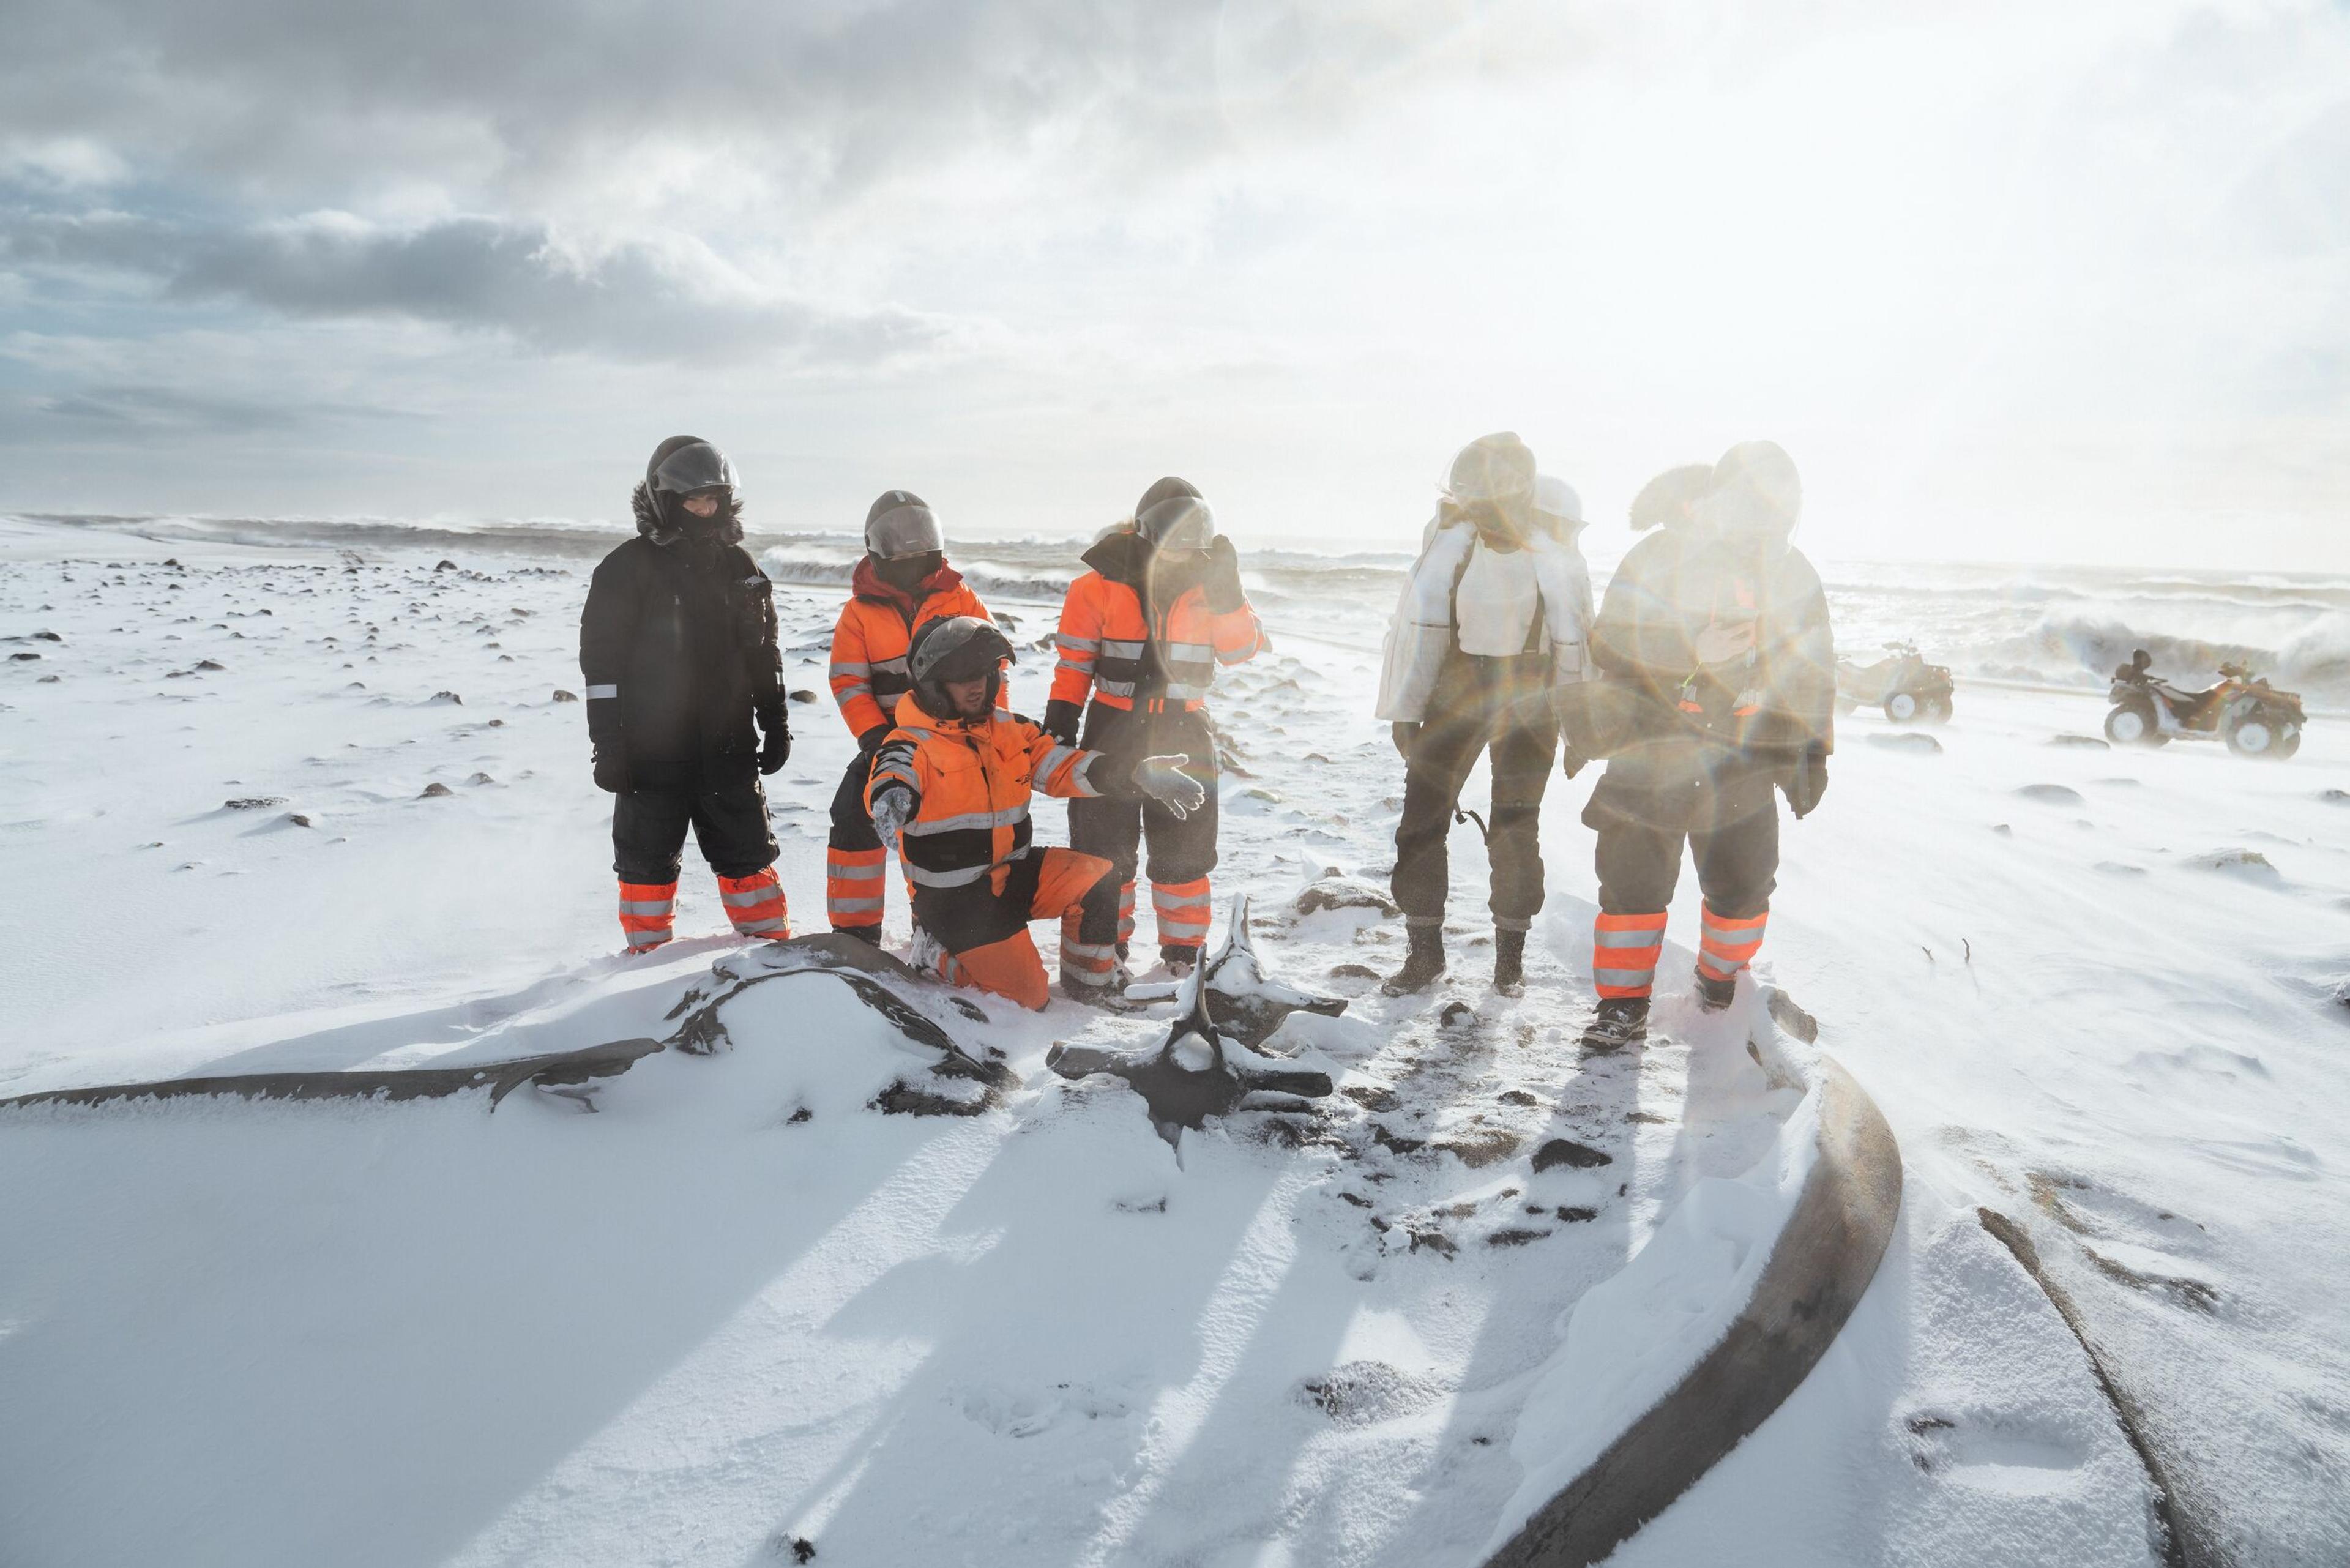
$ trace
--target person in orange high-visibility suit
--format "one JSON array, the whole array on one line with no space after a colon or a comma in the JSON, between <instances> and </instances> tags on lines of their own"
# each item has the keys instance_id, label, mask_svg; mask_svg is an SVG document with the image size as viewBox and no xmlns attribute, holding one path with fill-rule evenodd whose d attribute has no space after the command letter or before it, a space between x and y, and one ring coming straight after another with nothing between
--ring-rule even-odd
<instances>
[{"instance_id":1,"label":"person in orange high-visibility suit","mask_svg":"<svg viewBox=\"0 0 2350 1568\"><path fill-rule=\"evenodd\" d=\"M941 526L924 501L908 491L891 489L874 502L865 525L867 554L854 570L850 597L838 617L831 644L830 683L839 713L858 743L833 799L827 854L827 913L832 929L879 944L884 912L887 854L873 832L864 799L873 755L894 727L896 709L909 689L907 659L914 633L931 621L962 615L988 620L989 612L945 558Z\"/></svg>"},{"instance_id":2,"label":"person in orange high-visibility suit","mask_svg":"<svg viewBox=\"0 0 2350 1568\"><path fill-rule=\"evenodd\" d=\"M1139 850L1146 841L1161 961L1179 975L1198 962L1211 921L1211 874L1217 860L1217 753L1204 703L1217 668L1247 660L1270 645L1243 592L1233 545L1214 532L1212 514L1194 485L1170 476L1155 483L1139 501L1133 521L1107 531L1082 557L1090 569L1068 589L1056 638L1060 655L1045 724L1066 744L1083 743L1123 756L1179 752L1207 791L1203 809L1185 815L1135 798L1081 800L1069 807L1072 846L1111 862L1116 874L1093 888L1065 941L1063 989L1077 1000L1104 1001L1125 987Z\"/></svg>"},{"instance_id":3,"label":"person in orange high-visibility suit","mask_svg":"<svg viewBox=\"0 0 2350 1568\"><path fill-rule=\"evenodd\" d=\"M1180 755L1115 759L1066 743L1032 721L998 709L1004 663L1014 656L1007 639L985 619L960 616L928 623L915 634L909 654L910 691L899 702L897 724L876 752L866 799L877 838L898 852L911 883L915 933L912 961L951 983L973 985L1040 1011L1049 1001L1048 979L1026 927L1029 921L1074 914L1079 899L1112 869L1104 857L1033 845L1029 798L1035 790L1075 800L1146 795L1179 813L1198 809L1207 798L1206 787L1184 771Z\"/></svg>"}]
</instances>

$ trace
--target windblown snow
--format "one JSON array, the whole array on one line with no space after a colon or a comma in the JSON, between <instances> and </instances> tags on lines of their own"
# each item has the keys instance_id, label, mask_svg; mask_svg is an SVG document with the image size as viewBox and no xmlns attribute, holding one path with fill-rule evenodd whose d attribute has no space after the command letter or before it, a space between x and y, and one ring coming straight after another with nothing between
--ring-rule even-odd
<instances>
[{"instance_id":1,"label":"windblown snow","mask_svg":"<svg viewBox=\"0 0 2350 1568\"><path fill-rule=\"evenodd\" d=\"M1957 721L1921 748L1866 712L1846 721L1822 811L1793 826L1759 990L1710 1019L1672 982L1645 1054L1578 1060L1593 879L1579 810L1595 774L1554 781L1543 827L1550 893L1522 1001L1490 993L1481 844L1454 836L1453 972L1430 997L1379 997L1402 935L1380 904L1400 772L1367 701L1392 566L1249 556L1274 653L1219 680L1230 756L1219 892L1253 891L1258 950L1282 978L1350 998L1345 1017L1294 1016L1269 1044L1338 1082L1312 1110L1239 1112L1170 1149L1116 1079L1065 1083L1043 1065L1054 1042L1128 1047L1160 1037L1168 1018L918 999L970 1051L1000 1053L1015 1084L975 1116L885 1110L924 1050L835 975L779 974L723 1003L718 1051L663 1050L592 1087L389 1103L199 1098L0 1109L0 1559L11 1564L1472 1564L1705 1352L1745 1297L1808 1167L1813 1053L1832 1051L1892 1120L1909 1171L1899 1234L1858 1312L1792 1400L1612 1560L1617 1563L2137 1564L2161 1561L2150 1485L2077 1339L1976 1214L1986 1206L2024 1226L2148 1428L2185 1509L2239 1564L2350 1562L2350 1147L2341 1113L2350 1030L2350 737L2320 718L2293 762L2248 763L2212 745L2107 751L2097 697L1960 683ZM690 851L677 943L647 961L618 958L603 797L587 776L574 640L593 534L515 528L469 535L0 521L0 836L9 887L0 997L0 1096L186 1075L463 1064L669 1033L744 957ZM774 556L797 745L770 790L796 924L821 928L826 807L850 745L820 679L837 592L822 549ZM1972 616L1918 582L1831 572L1860 639ZM980 578L1024 649L1051 628L1055 547L1027 541ZM2235 633L2335 660L2331 587L2260 585L2299 608ZM1973 627L1978 667L2074 638L2012 595ZM1684 887L1667 972L1686 974L1697 894ZM2217 649L2231 631L2201 590L2189 639ZM1014 703L1039 709L1049 657L1023 656ZM2161 589L2138 584L2126 637L2159 629Z\"/></svg>"}]
</instances>

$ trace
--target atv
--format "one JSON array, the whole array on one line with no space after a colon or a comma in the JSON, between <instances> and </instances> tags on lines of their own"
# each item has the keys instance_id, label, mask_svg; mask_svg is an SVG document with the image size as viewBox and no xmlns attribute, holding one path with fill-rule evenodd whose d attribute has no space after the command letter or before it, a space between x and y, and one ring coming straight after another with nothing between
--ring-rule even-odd
<instances>
[{"instance_id":1,"label":"atv","mask_svg":"<svg viewBox=\"0 0 2350 1568\"><path fill-rule=\"evenodd\" d=\"M2289 758L2297 751L2305 717L2300 694L2280 691L2240 664L2221 663L2220 684L2200 691L2188 691L2151 675L2149 651L2138 649L2130 662L2115 670L2109 698L2115 705L2104 722L2105 734L2115 744L2157 746L2178 735L2218 734L2237 755Z\"/></svg>"},{"instance_id":2,"label":"atv","mask_svg":"<svg viewBox=\"0 0 2350 1568\"><path fill-rule=\"evenodd\" d=\"M1866 666L1846 659L1837 660L1835 677L1839 709L1847 712L1860 706L1880 706L1888 719L1897 723L1924 722L1939 724L1949 720L1954 711L1952 675L1947 667L1927 663L1913 643L1893 641L1885 645L1889 657Z\"/></svg>"}]
</instances>

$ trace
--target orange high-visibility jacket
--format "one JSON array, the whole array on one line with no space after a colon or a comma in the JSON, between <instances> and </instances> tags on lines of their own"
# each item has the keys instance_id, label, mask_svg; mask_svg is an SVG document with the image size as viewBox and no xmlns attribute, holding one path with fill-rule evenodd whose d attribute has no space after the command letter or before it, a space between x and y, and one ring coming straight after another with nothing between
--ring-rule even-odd
<instances>
[{"instance_id":1,"label":"orange high-visibility jacket","mask_svg":"<svg viewBox=\"0 0 2350 1568\"><path fill-rule=\"evenodd\" d=\"M1070 585L1058 628L1059 660L1049 697L1082 707L1089 692L1106 707L1149 711L1191 711L1202 708L1217 666L1244 662L1267 646L1260 623L1250 605L1219 616L1209 609L1204 591L1196 586L1183 592L1152 618L1135 586L1105 574L1097 566ZM1126 536L1114 535L1087 553L1089 565L1104 558L1105 549Z\"/></svg>"},{"instance_id":2,"label":"orange high-visibility jacket","mask_svg":"<svg viewBox=\"0 0 2350 1568\"><path fill-rule=\"evenodd\" d=\"M841 717L856 737L891 722L891 714L910 688L907 659L913 632L932 619L959 616L993 619L985 607L951 567L943 567L925 581L918 607L909 596L893 593L873 572L869 557L858 563L850 597L837 618L831 647L829 680Z\"/></svg>"},{"instance_id":3,"label":"orange high-visibility jacket","mask_svg":"<svg viewBox=\"0 0 2350 1568\"><path fill-rule=\"evenodd\" d=\"M1106 793L1087 775L1098 753L1063 744L1031 720L1000 710L982 721L936 721L909 695L898 703L897 725L879 749L866 794L868 809L879 792L902 785L913 789L918 809L903 829L900 853L919 905L926 890L961 889L986 880L992 892L1003 892L1012 863L1031 854L1030 797L1033 791L1073 799Z\"/></svg>"}]
</instances>

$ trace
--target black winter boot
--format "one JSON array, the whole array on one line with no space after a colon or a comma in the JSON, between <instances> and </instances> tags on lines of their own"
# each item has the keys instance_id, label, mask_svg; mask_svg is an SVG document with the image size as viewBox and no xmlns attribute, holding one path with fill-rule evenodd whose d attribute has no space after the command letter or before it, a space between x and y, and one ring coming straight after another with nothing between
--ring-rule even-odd
<instances>
[{"instance_id":1,"label":"black winter boot","mask_svg":"<svg viewBox=\"0 0 2350 1568\"><path fill-rule=\"evenodd\" d=\"M1424 992L1446 969L1441 927L1438 924L1408 926L1409 947L1404 967L1382 984L1382 992L1392 997Z\"/></svg>"},{"instance_id":2,"label":"black winter boot","mask_svg":"<svg viewBox=\"0 0 2350 1568\"><path fill-rule=\"evenodd\" d=\"M1502 995L1515 997L1523 994L1523 961L1527 933L1522 930L1497 929L1494 938L1495 950L1493 981L1494 990Z\"/></svg>"},{"instance_id":3,"label":"black winter boot","mask_svg":"<svg viewBox=\"0 0 2350 1568\"><path fill-rule=\"evenodd\" d=\"M1696 971L1697 993L1700 1008L1707 1012L1721 1012L1730 1007L1735 999L1736 978L1717 979L1700 970Z\"/></svg>"},{"instance_id":4,"label":"black winter boot","mask_svg":"<svg viewBox=\"0 0 2350 1568\"><path fill-rule=\"evenodd\" d=\"M1581 1037L1581 1049L1587 1054L1609 1054L1644 1040L1650 1002L1644 998L1609 998L1599 1001L1595 1017Z\"/></svg>"}]
</instances>

